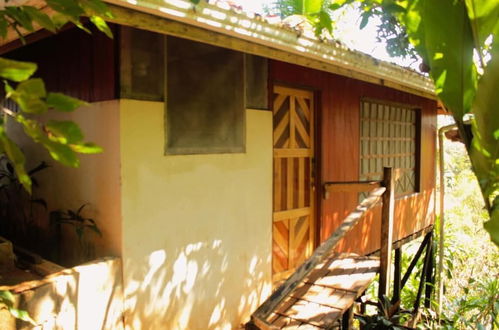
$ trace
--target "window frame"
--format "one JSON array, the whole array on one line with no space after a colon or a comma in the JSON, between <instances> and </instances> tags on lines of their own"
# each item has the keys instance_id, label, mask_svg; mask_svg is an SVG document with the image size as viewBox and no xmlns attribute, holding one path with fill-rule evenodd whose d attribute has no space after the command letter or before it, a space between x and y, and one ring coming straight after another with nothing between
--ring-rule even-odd
<instances>
[{"instance_id":1,"label":"window frame","mask_svg":"<svg viewBox=\"0 0 499 330\"><path fill-rule=\"evenodd\" d=\"M365 103L374 104L383 106L387 106L390 108L403 108L414 112L415 116L414 123L415 127L414 140L414 188L412 191L408 191L396 194L396 198L401 198L420 193L421 191L421 143L422 145L421 137L422 119L421 112L421 107L417 105L411 104L366 97L361 97L359 105L359 178L362 178L362 160L363 156L362 141L362 123L363 119L362 114L363 107ZM372 178L367 180L374 181Z\"/></svg>"}]
</instances>

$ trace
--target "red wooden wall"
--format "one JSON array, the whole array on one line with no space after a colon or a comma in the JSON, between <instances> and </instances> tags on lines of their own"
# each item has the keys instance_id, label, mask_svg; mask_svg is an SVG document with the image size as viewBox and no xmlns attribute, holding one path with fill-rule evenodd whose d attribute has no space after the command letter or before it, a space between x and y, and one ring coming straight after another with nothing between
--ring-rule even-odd
<instances>
[{"instance_id":1,"label":"red wooden wall","mask_svg":"<svg viewBox=\"0 0 499 330\"><path fill-rule=\"evenodd\" d=\"M43 78L46 84L47 90L53 92L59 92L91 102L109 100L118 98L118 78L117 41L118 35L116 25L111 25L115 38L111 39L89 25L92 35L76 28L68 29L34 42L3 55L1 55L11 59L34 62L38 64L38 69L34 76Z\"/></svg>"},{"instance_id":2,"label":"red wooden wall","mask_svg":"<svg viewBox=\"0 0 499 330\"><path fill-rule=\"evenodd\" d=\"M276 83L315 90L317 99L318 135L321 182L334 181L358 181L359 176L360 116L360 102L362 97L411 105L421 108L420 188L420 192L398 199L396 203L395 218L394 239L398 240L427 227L434 222L433 199L436 147L436 125L437 105L436 101L424 98L392 89L336 75L273 60L270 65L270 76L272 83ZM339 225L347 214L358 204L358 195L354 193L333 193L326 201L319 196L320 214L319 224L321 241L328 237ZM370 213L340 243L339 250L361 253L369 253L379 248L380 224L379 207L374 213Z\"/></svg>"}]
</instances>

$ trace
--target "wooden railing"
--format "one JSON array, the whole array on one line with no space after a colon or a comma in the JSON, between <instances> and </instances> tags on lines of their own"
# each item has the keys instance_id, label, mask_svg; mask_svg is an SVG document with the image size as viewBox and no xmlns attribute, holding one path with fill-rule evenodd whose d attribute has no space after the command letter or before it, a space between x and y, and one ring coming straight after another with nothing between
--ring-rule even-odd
<instances>
[{"instance_id":1,"label":"wooden railing","mask_svg":"<svg viewBox=\"0 0 499 330\"><path fill-rule=\"evenodd\" d=\"M389 292L391 256L393 231L394 197L394 184L396 175L394 175L392 168L384 168L384 177L383 181L362 182L328 182L324 184L325 191L330 192L369 192L369 195L346 217L342 223L331 236L318 247L313 253L284 283L280 285L262 305L252 314L251 319L254 324L261 329L271 329L275 328L266 321L272 312L298 285L313 269L331 255L332 252L339 242L364 216L372 207L382 200L381 240L380 259L380 282L378 295L381 297Z\"/></svg>"}]
</instances>

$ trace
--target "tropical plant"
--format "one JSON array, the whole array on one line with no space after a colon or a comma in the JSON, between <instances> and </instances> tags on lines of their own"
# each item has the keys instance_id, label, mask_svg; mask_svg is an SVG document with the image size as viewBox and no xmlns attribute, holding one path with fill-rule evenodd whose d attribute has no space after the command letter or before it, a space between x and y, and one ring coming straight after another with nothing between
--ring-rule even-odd
<instances>
[{"instance_id":1,"label":"tropical plant","mask_svg":"<svg viewBox=\"0 0 499 330\"><path fill-rule=\"evenodd\" d=\"M399 304L392 304L389 299L384 295L381 300L377 303L379 308L378 313L371 315L359 315L357 318L362 326L362 329L377 330L385 329L398 330L402 330L407 328L402 325L407 319L409 315L405 314L399 313Z\"/></svg>"},{"instance_id":2,"label":"tropical plant","mask_svg":"<svg viewBox=\"0 0 499 330\"><path fill-rule=\"evenodd\" d=\"M37 242L36 238L39 236L39 228L36 224L35 217L38 213L40 209L47 210L47 202L42 198L37 198L27 192L23 187L17 176L11 163L4 155L0 155L0 235L8 236L12 240L19 244L29 242ZM36 178L37 174L49 167L49 166L43 161L36 166L28 170L27 174L35 187L39 185Z\"/></svg>"},{"instance_id":3,"label":"tropical plant","mask_svg":"<svg viewBox=\"0 0 499 330\"><path fill-rule=\"evenodd\" d=\"M94 256L93 246L87 239L87 232L90 231L102 237L102 234L94 219L83 216L82 212L87 204L83 204L76 210L66 209L68 210L58 210L50 212L50 224L58 228L59 236L61 236L60 229L60 225L67 225L73 228L78 239L81 254L80 258L82 262L91 260Z\"/></svg>"},{"instance_id":4,"label":"tropical plant","mask_svg":"<svg viewBox=\"0 0 499 330\"><path fill-rule=\"evenodd\" d=\"M26 135L46 148L52 158L65 165L75 167L79 166L79 160L76 153L96 153L101 152L102 148L92 143L84 141L84 136L77 124L71 121L61 121L53 120L43 123L36 117L51 110L70 112L87 103L60 93L47 92L43 80L39 78L32 78L37 69L36 63L21 62L0 58L0 76L3 80L5 95L1 100L0 115L0 154L4 153L12 163L18 179L27 191L31 192L31 180L25 168L25 155L9 135L7 129L7 121L14 121L22 127ZM0 10L0 37L5 39L9 28L15 30L23 41L23 32L33 32L36 24L49 31L55 32L68 23L72 23L85 31L89 32L80 19L87 15L93 24L101 31L111 37L111 32L104 19L112 16L106 6L99 0L46 0L47 7L55 13L49 15L32 6L27 5L15 6L9 6L8 0L4 8ZM8 109L5 105L7 100L11 100L17 105L17 109Z\"/></svg>"}]
</instances>

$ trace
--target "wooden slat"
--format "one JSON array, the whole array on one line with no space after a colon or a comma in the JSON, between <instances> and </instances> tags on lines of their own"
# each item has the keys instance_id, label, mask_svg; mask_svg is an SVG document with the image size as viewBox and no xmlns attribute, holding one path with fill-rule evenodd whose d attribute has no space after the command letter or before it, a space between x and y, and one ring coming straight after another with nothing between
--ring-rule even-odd
<instances>
[{"instance_id":1,"label":"wooden slat","mask_svg":"<svg viewBox=\"0 0 499 330\"><path fill-rule=\"evenodd\" d=\"M278 148L280 149L274 149L274 157L278 158L297 157L312 157L313 152L311 149L305 148L284 149Z\"/></svg>"},{"instance_id":2,"label":"wooden slat","mask_svg":"<svg viewBox=\"0 0 499 330\"><path fill-rule=\"evenodd\" d=\"M297 145L296 140L295 122L296 120L294 112L295 112L295 99L296 99L294 95L290 95L290 105L289 126L290 135L289 140L290 140L289 147L292 148L296 148Z\"/></svg>"},{"instance_id":3,"label":"wooden slat","mask_svg":"<svg viewBox=\"0 0 499 330\"><path fill-rule=\"evenodd\" d=\"M301 157L298 160L298 207L301 208L305 207L305 158Z\"/></svg>"},{"instance_id":4,"label":"wooden slat","mask_svg":"<svg viewBox=\"0 0 499 330\"><path fill-rule=\"evenodd\" d=\"M282 94L278 94L278 95L274 101L273 107L273 111L275 115L280 109L282 105L288 96L289 95Z\"/></svg>"},{"instance_id":5,"label":"wooden slat","mask_svg":"<svg viewBox=\"0 0 499 330\"><path fill-rule=\"evenodd\" d=\"M282 200L282 169L281 165L282 161L281 159L274 159L274 185L273 183L274 191L274 210L281 210L282 208L281 202Z\"/></svg>"},{"instance_id":6,"label":"wooden slat","mask_svg":"<svg viewBox=\"0 0 499 330\"><path fill-rule=\"evenodd\" d=\"M280 138L284 133L289 124L289 112L287 112L283 117L276 128L274 130L273 137L274 141L274 145L278 142Z\"/></svg>"},{"instance_id":7,"label":"wooden slat","mask_svg":"<svg viewBox=\"0 0 499 330\"><path fill-rule=\"evenodd\" d=\"M297 220L296 218L292 218L291 220L290 218L289 235L289 265L290 269L295 268L296 266L295 261L296 257L297 243L296 238L295 223Z\"/></svg>"},{"instance_id":8,"label":"wooden slat","mask_svg":"<svg viewBox=\"0 0 499 330\"><path fill-rule=\"evenodd\" d=\"M279 221L292 218L296 218L311 214L311 208L309 207L303 207L305 208L300 208L275 212L274 211L273 217L273 221Z\"/></svg>"},{"instance_id":9,"label":"wooden slat","mask_svg":"<svg viewBox=\"0 0 499 330\"><path fill-rule=\"evenodd\" d=\"M302 322L300 327L306 325L317 327L331 328L353 304L355 300L367 287L374 279L379 268L379 259L371 257L364 257L352 254L331 254L328 259L314 268L314 276L307 276L276 308L265 321L274 325L278 324L283 327L296 329L296 323L289 323L293 320Z\"/></svg>"},{"instance_id":10,"label":"wooden slat","mask_svg":"<svg viewBox=\"0 0 499 330\"><path fill-rule=\"evenodd\" d=\"M304 126L302 122L296 113L296 109L294 115L293 113L294 119L294 123L295 127L306 146L309 146L310 144L310 138L309 134Z\"/></svg>"},{"instance_id":11,"label":"wooden slat","mask_svg":"<svg viewBox=\"0 0 499 330\"><path fill-rule=\"evenodd\" d=\"M288 296L309 273L326 258L329 256L332 250L346 233L350 231L366 213L370 209L377 203L387 188L381 187L371 192L369 196L360 203L355 210L348 215L336 231L324 242L317 248L314 252L278 289L274 291L272 295L253 313L252 318L258 318L264 321L286 296Z\"/></svg>"},{"instance_id":12,"label":"wooden slat","mask_svg":"<svg viewBox=\"0 0 499 330\"><path fill-rule=\"evenodd\" d=\"M301 108L303 109L306 119L310 121L311 117L311 112L307 105L306 104L304 98L300 97L298 97L297 100ZM309 96L307 99L312 100L313 96L311 92Z\"/></svg>"},{"instance_id":13,"label":"wooden slat","mask_svg":"<svg viewBox=\"0 0 499 330\"><path fill-rule=\"evenodd\" d=\"M286 193L286 202L287 200L286 207L288 209L292 209L293 207L294 187L294 160L293 158L289 158L285 161L287 161L287 172Z\"/></svg>"},{"instance_id":14,"label":"wooden slat","mask_svg":"<svg viewBox=\"0 0 499 330\"><path fill-rule=\"evenodd\" d=\"M309 99L312 97L313 93L310 91L281 86L274 86L274 92L280 94L294 95L300 97Z\"/></svg>"}]
</instances>

